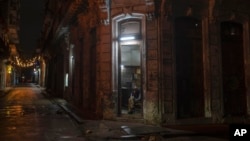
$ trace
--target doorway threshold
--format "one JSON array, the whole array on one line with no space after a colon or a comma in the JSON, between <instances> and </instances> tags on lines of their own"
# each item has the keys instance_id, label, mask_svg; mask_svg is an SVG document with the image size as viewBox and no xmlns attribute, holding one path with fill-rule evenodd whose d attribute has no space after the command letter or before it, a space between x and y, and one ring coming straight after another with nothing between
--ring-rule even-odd
<instances>
[{"instance_id":1,"label":"doorway threshold","mask_svg":"<svg viewBox=\"0 0 250 141\"><path fill-rule=\"evenodd\" d=\"M144 123L144 120L142 115L140 114L123 114L121 115L116 117L116 119L117 121L128 122L143 123Z\"/></svg>"}]
</instances>

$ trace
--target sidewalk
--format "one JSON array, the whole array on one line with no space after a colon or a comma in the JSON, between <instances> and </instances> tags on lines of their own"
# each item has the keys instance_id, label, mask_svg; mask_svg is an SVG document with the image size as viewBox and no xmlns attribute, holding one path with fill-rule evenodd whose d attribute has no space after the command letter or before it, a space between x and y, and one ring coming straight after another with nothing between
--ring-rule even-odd
<instances>
[{"instance_id":1,"label":"sidewalk","mask_svg":"<svg viewBox=\"0 0 250 141\"><path fill-rule=\"evenodd\" d=\"M219 137L208 134L205 134L206 127L202 128L203 132L196 132L197 128L192 126L180 126L176 126L162 127L149 125L141 123L134 123L123 121L99 120L86 120L82 119L80 115L78 110L64 100L56 98L51 98L52 101L56 103L70 116L78 123L78 126L82 133L83 137L91 141L97 141L102 140L115 141L128 140L139 141L143 140L148 141L166 141L164 140L171 141L201 141L199 140L208 141L224 141L229 140L223 137ZM196 130L192 129L196 128ZM217 127L212 127L215 128ZM227 131L222 131L225 132Z\"/></svg>"}]
</instances>

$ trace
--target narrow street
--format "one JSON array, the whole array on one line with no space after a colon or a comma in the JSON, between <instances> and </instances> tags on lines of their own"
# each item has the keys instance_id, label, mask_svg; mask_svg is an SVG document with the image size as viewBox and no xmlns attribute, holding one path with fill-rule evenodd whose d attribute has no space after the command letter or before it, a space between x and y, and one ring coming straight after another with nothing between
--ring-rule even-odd
<instances>
[{"instance_id":1,"label":"narrow street","mask_svg":"<svg viewBox=\"0 0 250 141\"><path fill-rule=\"evenodd\" d=\"M44 97L41 93L41 89L33 84L24 84L15 87L9 91L6 95L0 98L0 140L3 141L58 141L58 140L62 141L67 140L78 141L85 140L81 137L81 133L72 119L55 103Z\"/></svg>"},{"instance_id":2,"label":"narrow street","mask_svg":"<svg viewBox=\"0 0 250 141\"><path fill-rule=\"evenodd\" d=\"M171 141L183 140L187 141L191 140L218 141L225 141L225 138L215 138L204 135L197 135L190 132L179 130L174 130L170 128L164 128L137 123L113 121L97 120L84 120L82 125L76 122L76 121L68 111L63 108L59 101L48 97L42 93L44 91L38 86L31 83L27 83L16 86L9 90L5 95L1 94L0 97L0 141L98 141L108 141L106 140L113 141L129 140L137 141L141 140L160 141L166 140Z\"/></svg>"}]
</instances>

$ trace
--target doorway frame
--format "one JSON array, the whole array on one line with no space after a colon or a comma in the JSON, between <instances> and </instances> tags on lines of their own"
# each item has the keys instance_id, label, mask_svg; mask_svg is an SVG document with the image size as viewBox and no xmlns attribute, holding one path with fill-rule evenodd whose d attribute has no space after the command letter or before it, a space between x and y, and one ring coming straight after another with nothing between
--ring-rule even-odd
<instances>
[{"instance_id":1,"label":"doorway frame","mask_svg":"<svg viewBox=\"0 0 250 141\"><path fill-rule=\"evenodd\" d=\"M141 75L142 73L141 80L142 82L141 87L143 88L141 88L143 96L143 104L145 100L145 91L146 81L145 77L146 71L146 48L145 44L146 34L146 18L144 14L138 13L133 13L129 14L127 13L123 13L112 18L112 29L111 27L112 33L112 94L114 98L115 102L115 108L117 116L120 116L121 114L121 109L119 101L119 95L120 91L119 86L119 49L120 45L119 36L119 23L123 21L131 19L132 20L136 20L141 22L141 36L140 40L141 46ZM144 111L143 108L142 111Z\"/></svg>"}]
</instances>

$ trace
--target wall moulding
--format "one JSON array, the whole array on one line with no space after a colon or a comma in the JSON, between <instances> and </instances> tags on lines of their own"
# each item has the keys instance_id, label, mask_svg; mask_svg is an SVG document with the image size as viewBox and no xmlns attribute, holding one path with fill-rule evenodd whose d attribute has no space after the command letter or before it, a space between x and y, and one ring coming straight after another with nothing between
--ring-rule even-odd
<instances>
[{"instance_id":1,"label":"wall moulding","mask_svg":"<svg viewBox=\"0 0 250 141\"><path fill-rule=\"evenodd\" d=\"M108 25L109 23L110 13L110 9L111 1L109 0L100 0L96 3L98 3L100 12L99 11L100 22L101 24Z\"/></svg>"},{"instance_id":2,"label":"wall moulding","mask_svg":"<svg viewBox=\"0 0 250 141\"><path fill-rule=\"evenodd\" d=\"M121 6L136 5L145 4L145 0L112 0L112 5L115 6Z\"/></svg>"},{"instance_id":3,"label":"wall moulding","mask_svg":"<svg viewBox=\"0 0 250 141\"><path fill-rule=\"evenodd\" d=\"M153 1L149 0L142 0L130 1L124 2L124 0L116 0L117 4L112 3L112 14L113 16L122 13L126 15L132 15L132 13L144 13L148 21L154 19L155 15L155 6ZM118 3L118 1L121 1L121 3ZM130 2L132 3L129 3Z\"/></svg>"}]
</instances>

